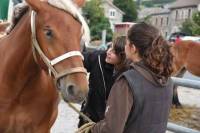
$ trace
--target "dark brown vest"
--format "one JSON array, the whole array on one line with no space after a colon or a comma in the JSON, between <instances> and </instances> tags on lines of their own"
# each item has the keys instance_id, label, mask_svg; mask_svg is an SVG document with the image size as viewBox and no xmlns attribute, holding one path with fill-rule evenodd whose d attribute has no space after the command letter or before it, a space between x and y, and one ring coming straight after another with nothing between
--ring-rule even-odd
<instances>
[{"instance_id":1,"label":"dark brown vest","mask_svg":"<svg viewBox=\"0 0 200 133\"><path fill-rule=\"evenodd\" d=\"M142 75L137 71L133 69L132 69L122 74L126 78L133 93L133 101L134 103L128 119L125 126L124 133L165 133L167 125L170 107L171 107L172 99L172 82L170 79L167 83L166 86L163 86L154 84L148 80Z\"/></svg>"}]
</instances>

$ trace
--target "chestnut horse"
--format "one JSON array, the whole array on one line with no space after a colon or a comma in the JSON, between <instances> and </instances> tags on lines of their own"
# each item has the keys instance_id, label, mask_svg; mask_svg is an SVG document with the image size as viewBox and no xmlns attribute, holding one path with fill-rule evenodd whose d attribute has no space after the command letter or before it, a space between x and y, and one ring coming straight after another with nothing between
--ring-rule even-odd
<instances>
[{"instance_id":1,"label":"chestnut horse","mask_svg":"<svg viewBox=\"0 0 200 133\"><path fill-rule=\"evenodd\" d=\"M176 44L173 44L171 48L172 48L172 52L174 56L174 74L176 74L181 71L181 69L185 68L188 71L193 74L197 76L200 76L200 61L198 61L200 58L200 43L191 41L181 41Z\"/></svg>"},{"instance_id":2,"label":"chestnut horse","mask_svg":"<svg viewBox=\"0 0 200 133\"><path fill-rule=\"evenodd\" d=\"M80 13L75 4L78 1L74 0L74 4L71 0L48 0L48 2L44 0L26 0L29 6L30 6L10 33L0 40L0 121L0 133L49 133L52 126L57 116L58 104L59 98L57 88L62 91L66 101L79 102L86 96L88 88L88 82L86 76L86 72L83 67L82 56L80 52L80 45L81 37L86 40L89 40L89 31L86 23ZM80 2L85 2L82 0L77 0ZM81 5L79 2L77 5Z\"/></svg>"},{"instance_id":3,"label":"chestnut horse","mask_svg":"<svg viewBox=\"0 0 200 133\"><path fill-rule=\"evenodd\" d=\"M174 58L174 63L173 65L174 71L173 75L177 77L183 77L184 73L187 71L188 71L193 74L197 76L200 76L200 61L198 61L200 58L200 43L195 42L191 41L181 41L176 44L175 43L171 45L171 50L173 54ZM179 101L177 89L177 87L175 84L173 91L174 91L173 98L173 103L176 107L180 107L181 105L181 103Z\"/></svg>"}]
</instances>

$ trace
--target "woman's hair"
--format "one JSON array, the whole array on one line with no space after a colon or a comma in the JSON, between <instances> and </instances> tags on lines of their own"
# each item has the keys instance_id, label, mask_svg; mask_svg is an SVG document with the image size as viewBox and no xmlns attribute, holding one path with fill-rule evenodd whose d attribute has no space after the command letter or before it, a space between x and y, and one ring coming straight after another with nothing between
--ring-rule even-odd
<instances>
[{"instance_id":1,"label":"woman's hair","mask_svg":"<svg viewBox=\"0 0 200 133\"><path fill-rule=\"evenodd\" d=\"M139 55L146 66L149 68L155 73L161 76L167 77L167 78L171 75L173 68L172 70L173 57L171 52L170 51L170 46L169 46L167 41L161 36L159 30L152 26L143 22L136 24L131 27L128 32L128 40L130 41L130 45L133 44L139 52Z\"/></svg>"},{"instance_id":2,"label":"woman's hair","mask_svg":"<svg viewBox=\"0 0 200 133\"><path fill-rule=\"evenodd\" d=\"M117 64L117 67L120 69L125 69L126 65L126 61L125 48L126 40L126 36L119 36L115 38L113 42L113 49L117 57L119 58L120 62L121 63Z\"/></svg>"},{"instance_id":3,"label":"woman's hair","mask_svg":"<svg viewBox=\"0 0 200 133\"><path fill-rule=\"evenodd\" d=\"M124 60L126 58L125 53L125 48L126 40L126 36L118 36L113 42L113 50L114 50L116 55L122 60Z\"/></svg>"}]
</instances>

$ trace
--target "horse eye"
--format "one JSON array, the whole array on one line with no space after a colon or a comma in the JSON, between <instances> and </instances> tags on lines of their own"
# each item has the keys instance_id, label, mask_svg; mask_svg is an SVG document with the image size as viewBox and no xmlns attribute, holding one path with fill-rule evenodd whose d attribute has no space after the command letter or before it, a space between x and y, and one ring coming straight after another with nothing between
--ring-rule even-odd
<instances>
[{"instance_id":1,"label":"horse eye","mask_svg":"<svg viewBox=\"0 0 200 133\"><path fill-rule=\"evenodd\" d=\"M50 39L53 37L53 33L52 30L49 29L45 31L46 36L49 40Z\"/></svg>"}]
</instances>

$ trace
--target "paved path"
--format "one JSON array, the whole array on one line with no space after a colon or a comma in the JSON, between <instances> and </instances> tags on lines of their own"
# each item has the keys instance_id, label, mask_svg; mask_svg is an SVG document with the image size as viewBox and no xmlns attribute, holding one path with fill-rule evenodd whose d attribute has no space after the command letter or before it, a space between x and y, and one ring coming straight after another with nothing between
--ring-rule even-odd
<instances>
[{"instance_id":1,"label":"paved path","mask_svg":"<svg viewBox=\"0 0 200 133\"><path fill-rule=\"evenodd\" d=\"M63 100L61 100L59 106L59 112L56 122L55 122L53 127L51 131L51 133L73 133L75 132L77 128L78 118L78 114L73 111ZM80 105L74 105L78 108L80 108Z\"/></svg>"}]
</instances>

